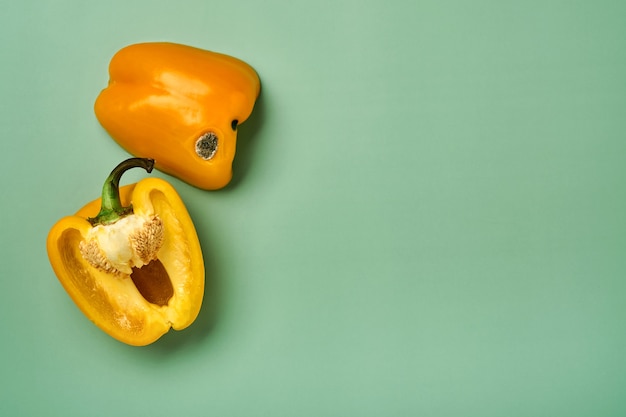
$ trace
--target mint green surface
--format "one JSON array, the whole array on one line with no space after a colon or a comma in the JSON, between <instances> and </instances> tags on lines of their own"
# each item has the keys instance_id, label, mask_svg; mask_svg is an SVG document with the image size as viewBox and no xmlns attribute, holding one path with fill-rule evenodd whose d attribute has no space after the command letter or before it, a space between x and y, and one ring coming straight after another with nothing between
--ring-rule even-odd
<instances>
[{"instance_id":1,"label":"mint green surface","mask_svg":"<svg viewBox=\"0 0 626 417\"><path fill-rule=\"evenodd\" d=\"M626 415L626 3L622 1L275 1L25 1L4 2L0 16L1 63L0 70L0 172L3 176L0 263L3 333L0 343L0 416L261 416L598 417ZM105 335L82 315L62 289L48 263L45 246L46 233L55 222L98 196L104 178L127 154L110 140L93 115L93 101L106 83L110 56L127 44L160 40L179 42L234 55L256 67L264 87L252 117L240 129L234 182L217 193L198 190L159 172L177 188L194 219L205 252L207 275L206 302L196 324L182 332L172 332L144 349L126 346ZM146 176L140 170L126 174L124 184Z\"/></svg>"}]
</instances>

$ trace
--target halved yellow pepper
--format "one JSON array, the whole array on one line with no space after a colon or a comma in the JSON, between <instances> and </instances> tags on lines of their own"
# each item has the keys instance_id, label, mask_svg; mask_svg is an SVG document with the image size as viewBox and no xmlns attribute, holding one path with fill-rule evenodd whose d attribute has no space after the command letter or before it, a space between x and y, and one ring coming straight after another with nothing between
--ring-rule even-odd
<instances>
[{"instance_id":1,"label":"halved yellow pepper","mask_svg":"<svg viewBox=\"0 0 626 417\"><path fill-rule=\"evenodd\" d=\"M195 320L200 310L204 293L205 271L200 244L191 219L181 199L173 187L162 179L150 178L119 188L120 177L128 168L141 167L150 172L155 164L151 159L132 158L117 165L105 182L101 198L86 205L75 214L61 219L52 227L47 240L47 249L50 262L57 277L67 292L83 313L101 329L116 339L127 344L139 346L152 343L172 328L179 330L186 328Z\"/></svg>"},{"instance_id":2,"label":"halved yellow pepper","mask_svg":"<svg viewBox=\"0 0 626 417\"><path fill-rule=\"evenodd\" d=\"M99 95L95 103L95 112L99 121L114 140L134 156L155 158L157 162L156 168L202 189L212 190L221 188L230 183L236 148L237 126L249 118L260 91L260 81L254 69L244 62L233 57L184 45L169 43L142 43L128 46L117 52L111 60L109 68L109 85Z\"/></svg>"}]
</instances>

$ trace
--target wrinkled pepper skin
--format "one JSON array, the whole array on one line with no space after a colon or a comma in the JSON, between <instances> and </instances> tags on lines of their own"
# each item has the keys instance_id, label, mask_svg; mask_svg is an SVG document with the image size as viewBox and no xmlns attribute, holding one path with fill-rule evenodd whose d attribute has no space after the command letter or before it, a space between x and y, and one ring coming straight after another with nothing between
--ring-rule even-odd
<instances>
[{"instance_id":1,"label":"wrinkled pepper skin","mask_svg":"<svg viewBox=\"0 0 626 417\"><path fill-rule=\"evenodd\" d=\"M232 166L236 150L237 126L245 121L250 115L260 91L260 80L254 69L244 62L233 57L184 45L169 43L143 43L126 46L114 55L109 66L109 84L98 96L95 103L95 113L100 123L115 141L134 156L154 158L157 162L156 168L201 189L214 190L226 186L232 178Z\"/></svg>"},{"instance_id":2,"label":"wrinkled pepper skin","mask_svg":"<svg viewBox=\"0 0 626 417\"><path fill-rule=\"evenodd\" d=\"M205 274L201 247L191 219L182 201L173 187L166 181L156 178L146 178L137 183L119 188L119 194L122 204L132 207L134 216L159 216L163 226L162 244L156 255L156 259L140 268L134 268L131 275L119 272L115 274L92 265L81 252L81 242L85 242L93 226L87 219L97 214L102 199L95 200L81 208L75 215L64 217L52 227L47 240L47 251L52 268L63 287L83 313L102 330L114 338L129 345L142 346L156 341L171 328L178 330L188 327L198 316L203 299Z\"/></svg>"}]
</instances>

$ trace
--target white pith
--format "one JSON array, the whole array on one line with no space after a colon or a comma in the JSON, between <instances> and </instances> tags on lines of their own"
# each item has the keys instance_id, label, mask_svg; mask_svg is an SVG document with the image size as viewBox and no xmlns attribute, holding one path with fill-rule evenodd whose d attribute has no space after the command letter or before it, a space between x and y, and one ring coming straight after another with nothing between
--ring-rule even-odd
<instances>
[{"instance_id":1,"label":"white pith","mask_svg":"<svg viewBox=\"0 0 626 417\"><path fill-rule=\"evenodd\" d=\"M114 274L122 274L131 275L133 267L139 268L158 258L158 252L163 243L164 231L162 220L157 215L143 216L131 214L112 224L104 225L98 225L90 229L79 247L83 258L96 268Z\"/></svg>"}]
</instances>

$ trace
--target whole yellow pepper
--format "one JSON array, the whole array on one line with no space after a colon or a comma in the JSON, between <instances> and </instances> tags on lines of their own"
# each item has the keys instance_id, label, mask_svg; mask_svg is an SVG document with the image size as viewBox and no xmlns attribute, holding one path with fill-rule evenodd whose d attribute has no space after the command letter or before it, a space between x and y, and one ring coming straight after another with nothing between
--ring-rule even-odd
<instances>
[{"instance_id":1,"label":"whole yellow pepper","mask_svg":"<svg viewBox=\"0 0 626 417\"><path fill-rule=\"evenodd\" d=\"M225 55L184 45L169 43L142 43L128 46L117 52L110 62L109 71L110 76L109 85L99 95L95 103L95 113L101 124L120 145L135 156L155 158L157 162L157 168L202 189L212 190L222 188L230 182L232 175L232 166L236 149L237 126L245 121L251 113L260 91L260 80L253 68L241 60Z\"/></svg>"},{"instance_id":2,"label":"whole yellow pepper","mask_svg":"<svg viewBox=\"0 0 626 417\"><path fill-rule=\"evenodd\" d=\"M105 181L101 198L86 205L75 214L61 219L52 227L47 240L47 249L50 262L57 277L69 295L86 316L105 332L122 342L137 346L151 344L172 328L178 330L186 328L197 318L203 300L205 273L201 249L195 229L184 205L174 188L164 180L153 178L143 179L137 183L119 188L120 177L127 169L140 166L150 172L155 164L152 159L132 158L120 163Z\"/></svg>"}]
</instances>

